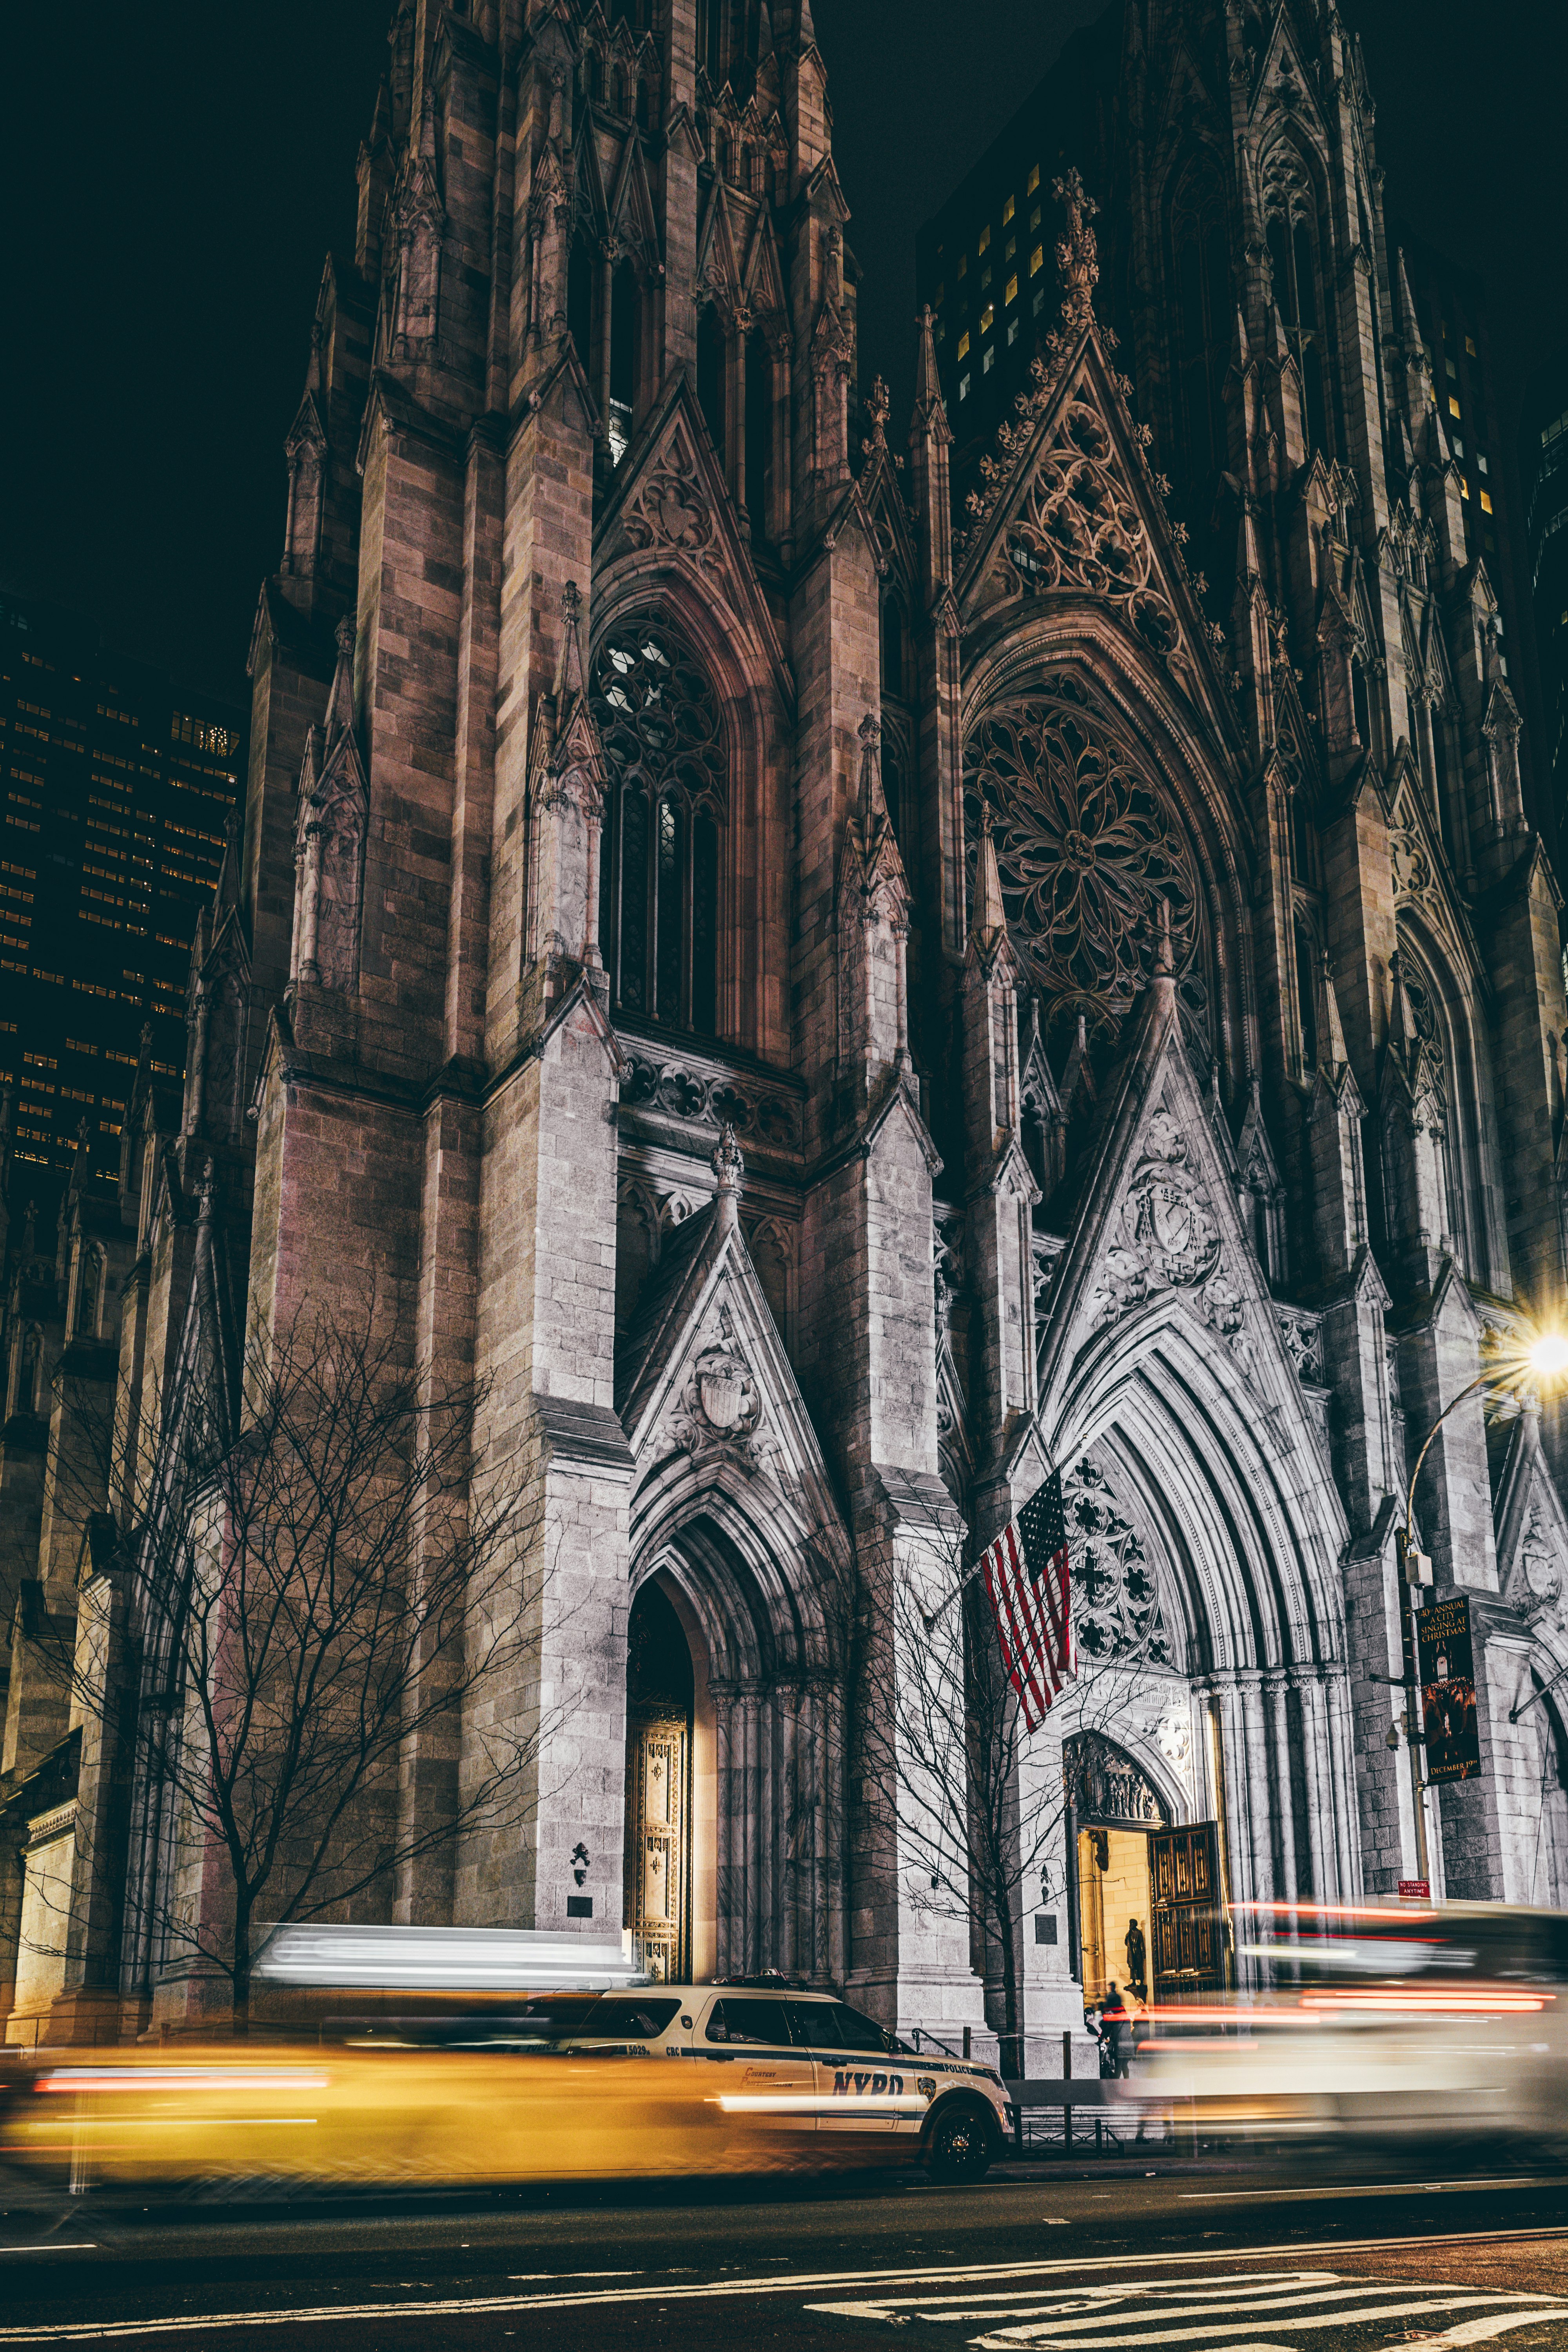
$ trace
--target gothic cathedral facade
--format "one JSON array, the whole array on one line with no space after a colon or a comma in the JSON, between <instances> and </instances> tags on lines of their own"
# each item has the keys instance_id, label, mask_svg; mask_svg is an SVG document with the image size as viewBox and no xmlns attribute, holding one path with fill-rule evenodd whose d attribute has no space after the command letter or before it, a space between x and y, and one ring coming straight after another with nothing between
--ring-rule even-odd
<instances>
[{"instance_id":1,"label":"gothic cathedral facade","mask_svg":"<svg viewBox=\"0 0 1568 2352\"><path fill-rule=\"evenodd\" d=\"M1056 193L1061 308L1017 414L957 512L931 320L921 319L908 440L858 385L856 276L809 0L397 0L388 74L359 157L357 241L323 276L288 462L286 539L257 614L246 817L193 956L190 1066L182 1097L139 1080L111 1233L68 1202L58 1284L92 1250L105 1381L229 1379L246 1330L371 1297L429 1380L483 1383L475 1460L527 1479L535 1568L572 1605L500 1714L556 1706L526 1818L411 1859L383 1916L637 1937L658 1970L832 1981L889 2021L952 2031L997 2022L995 1958L932 1889L858 1741L856 1659L886 1637L901 1580L931 1589L1059 1470L1071 1533L1080 1674L1030 1743L1023 1769L1063 1799L1016 1925L1028 2030L1059 2031L1120 1963L1121 1907L1152 1927L1159 1976L1223 1974L1223 1956L1170 1940L1195 1871L1222 1906L1354 1900L1415 1875L1415 1795L1402 1735L1401 1496L1426 1428L1527 1318L1560 1308L1564 1286L1562 895L1527 810L1491 584L1466 554L1458 478L1384 214L1363 66L1331 0L1124 0L1110 148L1082 163L1139 289L1119 347L1099 297L1093 208L1070 173ZM1546 1685L1568 1666L1568 1532L1551 1402L1489 1423L1480 1392L1443 1423L1416 1498L1437 1587L1470 1599L1482 1771L1426 1798L1435 1892L1568 1903L1568 1739ZM32 2004L64 2018L88 1996L171 2017L195 1995L146 1922L154 1842L110 1869L111 1730L40 1693L18 1610L4 1762L79 1880L61 1966ZM112 1577L49 1508L26 1607L53 1622ZM1206 583L1167 502L1202 462L1220 478L1227 580ZM11 1318L8 1411L48 1420L47 1386ZM1209 311L1191 364L1174 328L1195 265ZM411 1758L399 1801L438 1808L449 1779Z\"/></svg>"}]
</instances>

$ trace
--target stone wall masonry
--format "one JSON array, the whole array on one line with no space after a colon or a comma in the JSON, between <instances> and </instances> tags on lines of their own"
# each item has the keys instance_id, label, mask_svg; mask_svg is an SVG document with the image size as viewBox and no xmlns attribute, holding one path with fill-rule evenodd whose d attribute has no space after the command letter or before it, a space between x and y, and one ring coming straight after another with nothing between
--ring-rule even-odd
<instances>
[{"instance_id":1,"label":"stone wall masonry","mask_svg":"<svg viewBox=\"0 0 1568 2352\"><path fill-rule=\"evenodd\" d=\"M366 468L365 554L376 556L376 574L361 606L367 641L356 661L370 772L371 807L366 845L358 1000L363 1053L377 1068L421 1076L440 1059L445 1019L458 696L458 662L463 568L465 498L462 468L447 437L428 428L398 430L387 421L379 428L380 461Z\"/></svg>"}]
</instances>

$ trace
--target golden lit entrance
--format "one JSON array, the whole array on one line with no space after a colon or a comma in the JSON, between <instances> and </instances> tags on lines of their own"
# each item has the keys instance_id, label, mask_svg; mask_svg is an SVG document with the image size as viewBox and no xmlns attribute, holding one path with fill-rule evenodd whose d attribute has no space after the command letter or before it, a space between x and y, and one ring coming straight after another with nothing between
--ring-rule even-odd
<instances>
[{"instance_id":1,"label":"golden lit entrance","mask_svg":"<svg viewBox=\"0 0 1568 2352\"><path fill-rule=\"evenodd\" d=\"M1069 1856L1069 1938L1087 2005L1103 2002L1112 1987L1142 2002L1164 2001L1223 1988L1226 1975L1226 1945L1218 1874L1217 1823L1173 1827L1158 1793L1130 1757L1098 1734L1086 1733L1068 1742L1063 1755Z\"/></svg>"},{"instance_id":2,"label":"golden lit entrance","mask_svg":"<svg viewBox=\"0 0 1568 2352\"><path fill-rule=\"evenodd\" d=\"M658 1980L679 1982L690 1972L691 1764L694 1675L686 1637L669 1600L651 1582L644 1587L633 1605L628 1631L625 1919L646 1969Z\"/></svg>"}]
</instances>

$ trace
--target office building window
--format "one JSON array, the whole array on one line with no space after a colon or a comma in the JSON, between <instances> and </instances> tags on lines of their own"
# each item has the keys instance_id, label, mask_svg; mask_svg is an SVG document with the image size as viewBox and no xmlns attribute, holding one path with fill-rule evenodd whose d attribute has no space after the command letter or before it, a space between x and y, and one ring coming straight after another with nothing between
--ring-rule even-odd
<instances>
[{"instance_id":1,"label":"office building window","mask_svg":"<svg viewBox=\"0 0 1568 2352\"><path fill-rule=\"evenodd\" d=\"M1017 338L1019 324L1018 319L1016 317L1007 323L1006 341L1009 347L1015 343Z\"/></svg>"},{"instance_id":2,"label":"office building window","mask_svg":"<svg viewBox=\"0 0 1568 2352\"><path fill-rule=\"evenodd\" d=\"M1029 262L1029 273L1031 277L1037 275L1043 266L1043 247L1037 244L1031 252Z\"/></svg>"},{"instance_id":3,"label":"office building window","mask_svg":"<svg viewBox=\"0 0 1568 2352\"><path fill-rule=\"evenodd\" d=\"M983 335L990 332L994 322L994 305L987 304L982 311L980 321L980 331Z\"/></svg>"},{"instance_id":4,"label":"office building window","mask_svg":"<svg viewBox=\"0 0 1568 2352\"><path fill-rule=\"evenodd\" d=\"M1039 167L1037 163L1031 170L1026 182L1026 194L1033 194L1039 184Z\"/></svg>"},{"instance_id":5,"label":"office building window","mask_svg":"<svg viewBox=\"0 0 1568 2352\"><path fill-rule=\"evenodd\" d=\"M959 379L959 397L961 402L967 398L970 391L971 380L969 373L965 373Z\"/></svg>"},{"instance_id":6,"label":"office building window","mask_svg":"<svg viewBox=\"0 0 1568 2352\"><path fill-rule=\"evenodd\" d=\"M1459 402L1456 397L1450 395L1448 401L1448 408L1450 415L1456 419L1460 418L1461 413Z\"/></svg>"},{"instance_id":7,"label":"office building window","mask_svg":"<svg viewBox=\"0 0 1568 2352\"><path fill-rule=\"evenodd\" d=\"M989 265L982 272L980 283L982 292L989 287L992 281L992 270Z\"/></svg>"},{"instance_id":8,"label":"office building window","mask_svg":"<svg viewBox=\"0 0 1568 2352\"><path fill-rule=\"evenodd\" d=\"M1045 289L1042 288L1036 290L1032 302L1032 314L1037 318L1043 312L1045 301Z\"/></svg>"},{"instance_id":9,"label":"office building window","mask_svg":"<svg viewBox=\"0 0 1568 2352\"><path fill-rule=\"evenodd\" d=\"M1016 276L1013 275L1006 281L1004 297L1005 304L1011 304L1016 300L1018 289L1018 281Z\"/></svg>"},{"instance_id":10,"label":"office building window","mask_svg":"<svg viewBox=\"0 0 1568 2352\"><path fill-rule=\"evenodd\" d=\"M1461 473L1458 478L1458 486L1461 498L1468 500L1469 496L1469 491L1467 478Z\"/></svg>"},{"instance_id":11,"label":"office building window","mask_svg":"<svg viewBox=\"0 0 1568 2352\"><path fill-rule=\"evenodd\" d=\"M988 250L991 241L991 228L988 223L981 231L977 245L977 253L983 255Z\"/></svg>"},{"instance_id":12,"label":"office building window","mask_svg":"<svg viewBox=\"0 0 1568 2352\"><path fill-rule=\"evenodd\" d=\"M1478 356L1477 345L1473 338L1467 334L1464 339L1465 348L1467 354L1473 358Z\"/></svg>"},{"instance_id":13,"label":"office building window","mask_svg":"<svg viewBox=\"0 0 1568 2352\"><path fill-rule=\"evenodd\" d=\"M1493 512L1492 502L1489 494L1487 490L1483 489L1479 492L1479 501L1483 512L1489 515Z\"/></svg>"},{"instance_id":14,"label":"office building window","mask_svg":"<svg viewBox=\"0 0 1568 2352\"><path fill-rule=\"evenodd\" d=\"M957 278L962 279L967 275L967 254L961 254L958 260L956 274Z\"/></svg>"},{"instance_id":15,"label":"office building window","mask_svg":"<svg viewBox=\"0 0 1568 2352\"><path fill-rule=\"evenodd\" d=\"M982 373L989 373L994 363L994 346L988 345L984 352L982 359Z\"/></svg>"},{"instance_id":16,"label":"office building window","mask_svg":"<svg viewBox=\"0 0 1568 2352\"><path fill-rule=\"evenodd\" d=\"M1015 212L1015 199L1010 194L1005 201L1002 216L1004 226L1013 219Z\"/></svg>"},{"instance_id":17,"label":"office building window","mask_svg":"<svg viewBox=\"0 0 1568 2352\"><path fill-rule=\"evenodd\" d=\"M1016 239L1014 237L1007 240L1004 251L1004 259L1005 263L1013 259L1016 251Z\"/></svg>"},{"instance_id":18,"label":"office building window","mask_svg":"<svg viewBox=\"0 0 1568 2352\"><path fill-rule=\"evenodd\" d=\"M1487 457L1483 454L1478 452L1476 463L1479 473L1485 475L1489 471Z\"/></svg>"},{"instance_id":19,"label":"office building window","mask_svg":"<svg viewBox=\"0 0 1568 2352\"><path fill-rule=\"evenodd\" d=\"M966 356L969 351L971 339L969 333L966 330L959 338L956 355L961 360Z\"/></svg>"}]
</instances>

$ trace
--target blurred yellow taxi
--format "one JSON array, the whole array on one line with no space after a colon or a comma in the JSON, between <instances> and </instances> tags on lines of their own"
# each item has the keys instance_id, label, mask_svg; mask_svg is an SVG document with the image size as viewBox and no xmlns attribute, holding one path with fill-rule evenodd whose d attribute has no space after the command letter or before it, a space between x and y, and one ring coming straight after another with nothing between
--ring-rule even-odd
<instances>
[{"instance_id":1,"label":"blurred yellow taxi","mask_svg":"<svg viewBox=\"0 0 1568 2352\"><path fill-rule=\"evenodd\" d=\"M741 1997L716 1988L681 1988L671 1993L533 1999L505 2018L381 2021L344 2041L280 2044L260 2041L31 2053L19 2061L0 2109L0 2158L37 2177L126 2188L255 2182L482 2185L658 2176L811 2172L916 2162L944 2180L980 2179L1003 2143L1007 2111L1001 2084L987 2069L910 2052L830 1996Z\"/></svg>"}]
</instances>

